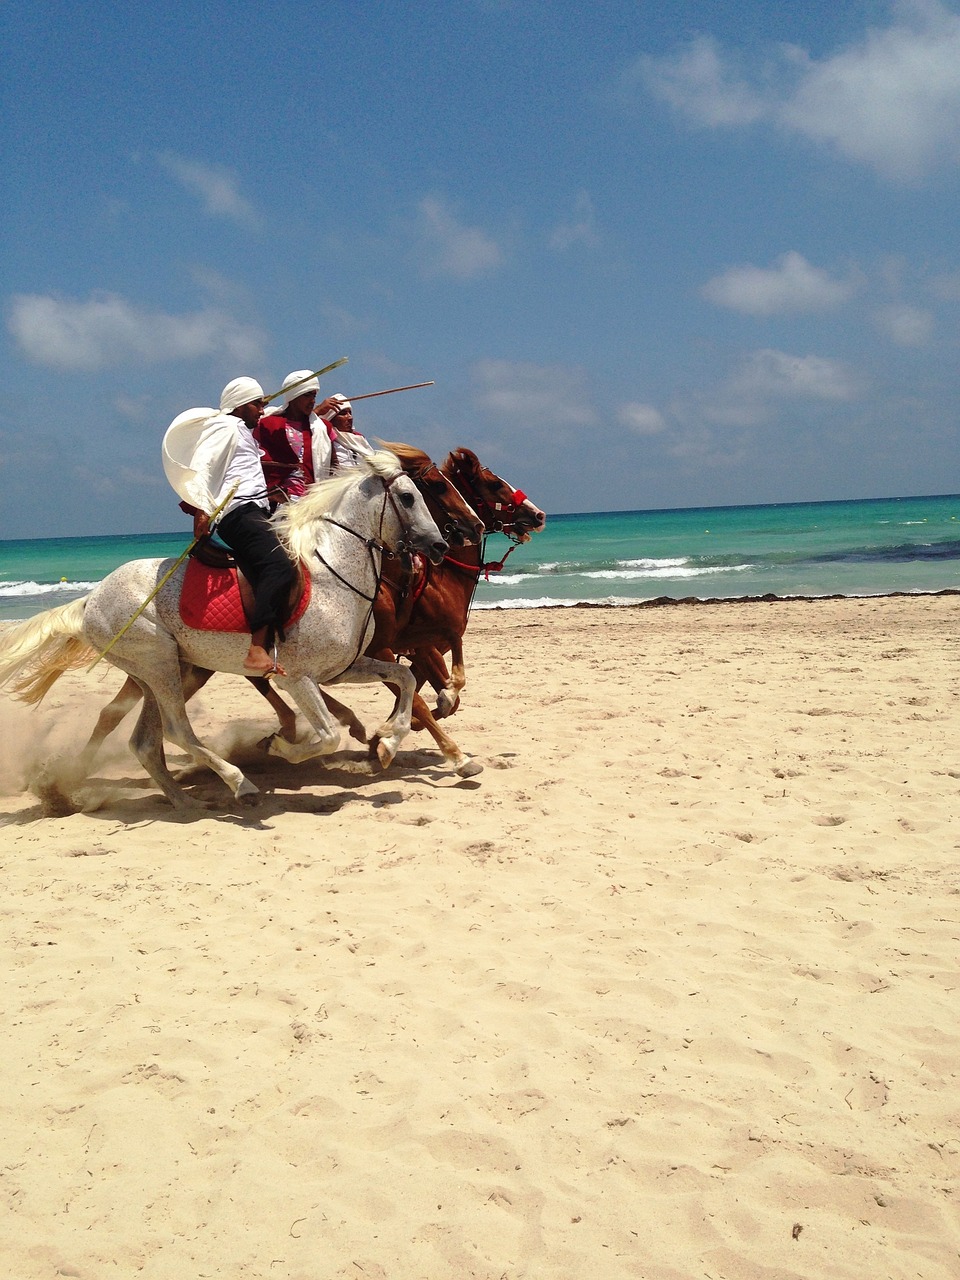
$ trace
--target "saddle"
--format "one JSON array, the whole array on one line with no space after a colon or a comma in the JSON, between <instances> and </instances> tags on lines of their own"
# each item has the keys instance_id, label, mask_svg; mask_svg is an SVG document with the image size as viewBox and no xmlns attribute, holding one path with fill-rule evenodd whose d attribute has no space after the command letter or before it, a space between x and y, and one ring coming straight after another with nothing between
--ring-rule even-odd
<instances>
[{"instance_id":1,"label":"saddle","mask_svg":"<svg viewBox=\"0 0 960 1280\"><path fill-rule=\"evenodd\" d=\"M254 601L253 589L225 548L205 537L199 541L189 557L180 598L180 616L185 625L195 630L249 633ZM309 605L311 594L311 580L301 563L281 622L285 626L300 620Z\"/></svg>"}]
</instances>

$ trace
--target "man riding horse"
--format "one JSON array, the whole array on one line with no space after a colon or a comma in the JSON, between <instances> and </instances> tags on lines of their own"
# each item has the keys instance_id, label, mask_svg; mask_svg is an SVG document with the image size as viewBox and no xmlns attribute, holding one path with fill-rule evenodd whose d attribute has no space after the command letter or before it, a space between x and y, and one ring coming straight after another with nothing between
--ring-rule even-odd
<instances>
[{"instance_id":1,"label":"man riding horse","mask_svg":"<svg viewBox=\"0 0 960 1280\"><path fill-rule=\"evenodd\" d=\"M194 510L194 537L204 536L215 526L217 534L232 551L238 566L253 588L254 606L250 621L251 641L242 669L250 675L285 675L276 658L276 637L282 634L283 613L298 573L280 541L271 520L260 449L253 435L267 402L262 388L253 378L243 377L232 380L222 392L219 411L198 408L177 416L166 432L163 444L163 462L168 479L181 498Z\"/></svg>"}]
</instances>

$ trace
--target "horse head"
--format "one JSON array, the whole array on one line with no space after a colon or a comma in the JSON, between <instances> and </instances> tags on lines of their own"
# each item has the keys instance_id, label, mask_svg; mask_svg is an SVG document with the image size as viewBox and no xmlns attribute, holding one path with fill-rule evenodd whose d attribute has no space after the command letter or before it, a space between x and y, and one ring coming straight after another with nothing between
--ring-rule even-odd
<instances>
[{"instance_id":1,"label":"horse head","mask_svg":"<svg viewBox=\"0 0 960 1280\"><path fill-rule=\"evenodd\" d=\"M356 467L343 469L331 478L312 485L297 503L285 505L276 520L277 531L292 558L308 560L328 538L330 523L352 533L369 547L395 552L419 551L434 563L440 563L449 548L413 481L404 472L397 457L388 451L382 450L362 458Z\"/></svg>"},{"instance_id":2,"label":"horse head","mask_svg":"<svg viewBox=\"0 0 960 1280\"><path fill-rule=\"evenodd\" d=\"M461 547L469 543L478 543L484 535L484 523L452 483L426 453L408 444L396 442L382 442L384 447L398 457L405 473L412 479L422 496L433 519L450 545Z\"/></svg>"},{"instance_id":3,"label":"horse head","mask_svg":"<svg viewBox=\"0 0 960 1280\"><path fill-rule=\"evenodd\" d=\"M542 530L546 521L545 513L518 490L482 464L471 450L461 447L451 452L440 468L475 509L483 522L486 532L502 532L520 542L528 541L532 533Z\"/></svg>"}]
</instances>

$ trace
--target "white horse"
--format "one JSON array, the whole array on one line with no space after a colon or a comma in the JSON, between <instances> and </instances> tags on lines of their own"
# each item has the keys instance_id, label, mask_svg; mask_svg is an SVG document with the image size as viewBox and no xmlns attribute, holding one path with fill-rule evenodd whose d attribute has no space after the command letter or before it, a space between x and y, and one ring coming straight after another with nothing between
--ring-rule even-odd
<instances>
[{"instance_id":1,"label":"white horse","mask_svg":"<svg viewBox=\"0 0 960 1280\"><path fill-rule=\"evenodd\" d=\"M276 523L279 535L294 562L301 562L311 581L311 602L298 623L288 626L277 656L287 675L275 678L278 687L288 692L318 736L312 754L328 754L339 747L340 730L320 696L319 684L383 682L400 691L399 703L378 734L380 764L389 765L409 729L415 681L407 667L362 656L374 631L372 608L378 589L383 552L406 549L423 552L437 564L448 549L417 490L392 453L382 451L310 489L298 503L287 505ZM130 743L137 758L170 802L180 808L191 801L166 767L163 751L164 736L216 772L240 800L252 800L258 789L236 768L199 742L187 718L181 675L193 667L242 675L249 634L192 630L180 618L179 603L185 567L181 565L130 626L122 629L170 568L170 561L142 560L127 563L108 575L89 596L34 618L0 637L0 686L14 679L19 690L47 688L63 671L89 662L92 648L130 675L144 692L144 704Z\"/></svg>"}]
</instances>

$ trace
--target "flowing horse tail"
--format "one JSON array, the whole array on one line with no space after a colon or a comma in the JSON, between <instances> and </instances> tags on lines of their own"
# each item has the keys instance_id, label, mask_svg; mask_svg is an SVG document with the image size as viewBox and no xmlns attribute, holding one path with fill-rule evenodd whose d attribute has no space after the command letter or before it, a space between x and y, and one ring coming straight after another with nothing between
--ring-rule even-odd
<instances>
[{"instance_id":1,"label":"flowing horse tail","mask_svg":"<svg viewBox=\"0 0 960 1280\"><path fill-rule=\"evenodd\" d=\"M58 678L66 671L89 664L97 654L82 638L82 626L87 597L82 598L45 612L0 635L0 687L9 686L18 699L29 704L37 705Z\"/></svg>"}]
</instances>

